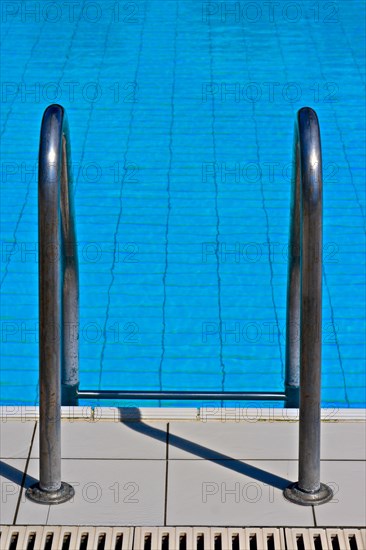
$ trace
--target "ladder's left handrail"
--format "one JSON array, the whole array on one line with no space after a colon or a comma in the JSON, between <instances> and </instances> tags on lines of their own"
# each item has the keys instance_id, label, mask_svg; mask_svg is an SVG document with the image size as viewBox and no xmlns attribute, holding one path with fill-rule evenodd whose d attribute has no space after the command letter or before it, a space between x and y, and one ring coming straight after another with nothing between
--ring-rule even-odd
<instances>
[{"instance_id":1,"label":"ladder's left handrail","mask_svg":"<svg viewBox=\"0 0 366 550\"><path fill-rule=\"evenodd\" d=\"M73 488L61 481L61 384L66 387L68 392L76 394L78 383L78 268L71 171L70 141L67 117L62 106L54 104L45 109L42 121L40 138L38 184L38 228L39 250L39 345L40 423L40 483L26 491L29 498L38 502L49 503L60 503L72 497Z\"/></svg>"}]
</instances>

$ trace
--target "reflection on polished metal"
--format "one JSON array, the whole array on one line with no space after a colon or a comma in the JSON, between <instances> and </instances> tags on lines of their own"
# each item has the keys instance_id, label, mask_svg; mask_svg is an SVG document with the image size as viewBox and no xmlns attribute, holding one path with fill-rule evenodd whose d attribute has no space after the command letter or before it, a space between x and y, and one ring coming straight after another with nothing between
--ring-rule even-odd
<instances>
[{"instance_id":1,"label":"reflection on polished metal","mask_svg":"<svg viewBox=\"0 0 366 550\"><path fill-rule=\"evenodd\" d=\"M298 367L300 363L300 407L299 430L299 481L286 489L283 495L290 501L304 505L327 503L332 497L332 490L327 486L320 483L320 448L321 358L322 292L322 160L319 124L316 113L312 109L305 107L298 112L295 127L294 153L295 165L291 209L291 226L289 272L288 294L287 339L287 358L286 386L296 387Z\"/></svg>"},{"instance_id":2,"label":"reflection on polished metal","mask_svg":"<svg viewBox=\"0 0 366 550\"><path fill-rule=\"evenodd\" d=\"M300 165L296 155L293 168L290 215L290 225L288 255L287 300L286 311L286 366L285 389L287 397L285 405L286 408L299 408L300 362L300 336L299 332L300 326L300 208L301 204L300 185ZM298 138L297 129L295 129L295 155L298 153Z\"/></svg>"},{"instance_id":3,"label":"reflection on polished metal","mask_svg":"<svg viewBox=\"0 0 366 550\"><path fill-rule=\"evenodd\" d=\"M39 271L39 303L40 329L39 348L40 412L40 479L38 484L28 489L26 493L28 498L39 503L56 504L71 499L74 489L66 483L61 482L61 377L71 404L77 404L78 370L78 341L77 337L78 317L78 272L74 218L72 206L73 200L70 163L70 145L67 119L63 108L58 105L52 105L45 110L42 122L40 139L38 193Z\"/></svg>"},{"instance_id":4,"label":"reflection on polished metal","mask_svg":"<svg viewBox=\"0 0 366 550\"><path fill-rule=\"evenodd\" d=\"M270 401L281 400L285 400L286 396L284 392L233 392L227 391L221 392L199 391L137 391L91 390L79 390L77 395L81 398L94 399L133 399L148 400L152 399L161 400L247 400L265 400Z\"/></svg>"}]
</instances>

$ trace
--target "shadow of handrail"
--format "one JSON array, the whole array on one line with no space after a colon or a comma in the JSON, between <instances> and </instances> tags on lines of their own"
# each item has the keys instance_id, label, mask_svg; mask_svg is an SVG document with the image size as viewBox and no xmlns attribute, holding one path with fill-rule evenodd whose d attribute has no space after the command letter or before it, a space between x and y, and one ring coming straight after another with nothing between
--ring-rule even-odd
<instances>
[{"instance_id":1,"label":"shadow of handrail","mask_svg":"<svg viewBox=\"0 0 366 550\"><path fill-rule=\"evenodd\" d=\"M37 480L28 474L8 464L2 459L0 462L0 476L1 476L18 485L27 488L31 485L37 482Z\"/></svg>"},{"instance_id":2,"label":"shadow of handrail","mask_svg":"<svg viewBox=\"0 0 366 550\"><path fill-rule=\"evenodd\" d=\"M270 485L282 491L292 482L290 480L269 472L260 468L248 464L240 460L203 446L176 435L167 434L167 432L143 423L141 419L139 408L131 409L134 414L134 421L125 421L122 416L122 411L119 409L119 420L129 428L144 435L151 437L190 453L215 463L219 461L221 466L240 474L245 475L263 483Z\"/></svg>"}]
</instances>

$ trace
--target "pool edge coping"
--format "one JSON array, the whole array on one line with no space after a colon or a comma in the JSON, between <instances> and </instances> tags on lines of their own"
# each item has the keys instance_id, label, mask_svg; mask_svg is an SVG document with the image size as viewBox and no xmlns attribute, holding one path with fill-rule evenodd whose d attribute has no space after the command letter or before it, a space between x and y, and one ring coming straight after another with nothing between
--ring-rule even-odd
<instances>
[{"instance_id":1,"label":"pool edge coping","mask_svg":"<svg viewBox=\"0 0 366 550\"><path fill-rule=\"evenodd\" d=\"M299 409L261 408L235 407L208 407L186 408L150 407L102 407L80 406L73 407L63 406L61 410L61 419L82 420L92 422L101 421L116 421L161 420L165 421L169 420L176 421L194 420L202 422L221 422L250 423L259 421L268 422L299 422ZM321 408L321 422L366 422L366 409ZM10 420L25 422L39 419L39 406L3 405L0 409L0 423Z\"/></svg>"}]
</instances>

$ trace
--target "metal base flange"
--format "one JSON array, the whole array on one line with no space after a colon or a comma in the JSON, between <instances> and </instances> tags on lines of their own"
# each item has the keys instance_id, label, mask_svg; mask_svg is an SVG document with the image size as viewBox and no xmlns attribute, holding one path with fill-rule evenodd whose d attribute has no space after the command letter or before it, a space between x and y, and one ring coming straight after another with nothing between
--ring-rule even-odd
<instances>
[{"instance_id":1,"label":"metal base flange","mask_svg":"<svg viewBox=\"0 0 366 550\"><path fill-rule=\"evenodd\" d=\"M292 484L284 490L284 497L288 500L296 504L305 506L314 505L318 505L323 504L330 501L333 497L333 492L331 488L325 484L321 483L318 491L311 493L306 492L300 489L297 482Z\"/></svg>"},{"instance_id":2,"label":"metal base flange","mask_svg":"<svg viewBox=\"0 0 366 550\"><path fill-rule=\"evenodd\" d=\"M74 488L69 484L61 481L61 485L59 489L54 491L46 491L42 489L38 483L35 484L28 488L25 494L28 499L34 502L41 504L49 505L56 504L60 504L66 502L72 498L75 493Z\"/></svg>"}]
</instances>

